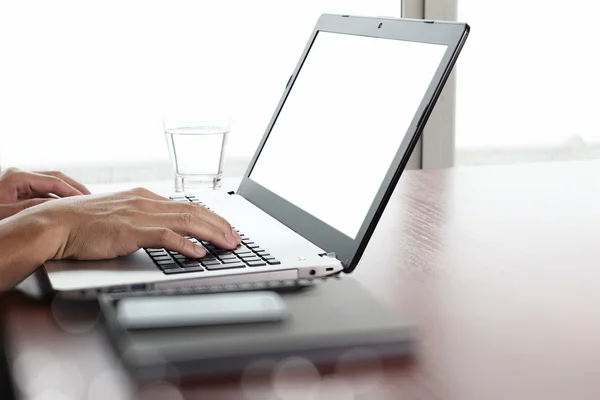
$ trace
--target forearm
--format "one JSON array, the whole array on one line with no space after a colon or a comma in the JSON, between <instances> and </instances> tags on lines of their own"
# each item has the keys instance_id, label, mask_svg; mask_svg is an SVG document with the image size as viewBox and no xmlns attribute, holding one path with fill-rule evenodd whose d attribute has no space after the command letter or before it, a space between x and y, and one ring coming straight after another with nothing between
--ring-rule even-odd
<instances>
[{"instance_id":1,"label":"forearm","mask_svg":"<svg viewBox=\"0 0 600 400\"><path fill-rule=\"evenodd\" d=\"M10 289L19 283L55 254L56 233L51 223L44 218L33 213L23 212L0 221L0 292Z\"/></svg>"}]
</instances>

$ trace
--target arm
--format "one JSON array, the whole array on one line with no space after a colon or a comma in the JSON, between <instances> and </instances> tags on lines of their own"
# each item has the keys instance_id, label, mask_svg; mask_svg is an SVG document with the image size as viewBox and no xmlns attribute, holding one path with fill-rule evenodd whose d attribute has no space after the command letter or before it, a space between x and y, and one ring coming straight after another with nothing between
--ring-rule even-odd
<instances>
[{"instance_id":1,"label":"arm","mask_svg":"<svg viewBox=\"0 0 600 400\"><path fill-rule=\"evenodd\" d=\"M13 287L34 271L47 260L53 257L53 253L57 236L52 224L44 218L31 218L25 214L18 214L0 221L0 293Z\"/></svg>"},{"instance_id":2,"label":"arm","mask_svg":"<svg viewBox=\"0 0 600 400\"><path fill-rule=\"evenodd\" d=\"M0 222L0 291L9 289L29 275L38 267L50 259L73 259L92 260L109 259L130 254L144 247L168 248L191 258L201 258L207 251L184 237L189 236L212 242L219 247L233 249L241 242L241 238L225 219L199 205L190 203L184 204L175 202L144 189L135 189L130 191L107 195L77 196L49 201L26 209Z\"/></svg>"}]
</instances>

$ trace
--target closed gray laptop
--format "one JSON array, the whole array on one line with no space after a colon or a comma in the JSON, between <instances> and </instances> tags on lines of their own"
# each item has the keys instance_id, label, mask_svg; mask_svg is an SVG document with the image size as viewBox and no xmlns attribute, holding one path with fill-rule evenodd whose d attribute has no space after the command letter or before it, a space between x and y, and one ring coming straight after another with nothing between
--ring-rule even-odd
<instances>
[{"instance_id":1,"label":"closed gray laptop","mask_svg":"<svg viewBox=\"0 0 600 400\"><path fill-rule=\"evenodd\" d=\"M100 302L104 313L107 330L117 352L131 374L138 379L145 380L192 378L210 378L237 375L249 369L258 373L269 373L274 366L292 357L300 357L319 367L332 365L341 362L352 364L364 362L377 363L403 356L411 352L416 336L414 325L399 317L375 299L355 280L350 277L330 279L299 290L279 290L279 294L289 311L289 317L281 321L257 323L205 326L196 326L150 329L127 329L119 323L117 316L118 295L102 296Z\"/></svg>"}]
</instances>

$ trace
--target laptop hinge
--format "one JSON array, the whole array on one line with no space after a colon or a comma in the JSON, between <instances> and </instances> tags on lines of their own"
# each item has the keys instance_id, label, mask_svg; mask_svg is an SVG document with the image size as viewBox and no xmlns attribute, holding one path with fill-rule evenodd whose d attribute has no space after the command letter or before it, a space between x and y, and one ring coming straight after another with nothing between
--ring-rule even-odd
<instances>
[{"instance_id":1,"label":"laptop hinge","mask_svg":"<svg viewBox=\"0 0 600 400\"><path fill-rule=\"evenodd\" d=\"M327 253L323 253L317 254L321 257L325 257L337 259L337 256L335 252L325 252Z\"/></svg>"}]
</instances>

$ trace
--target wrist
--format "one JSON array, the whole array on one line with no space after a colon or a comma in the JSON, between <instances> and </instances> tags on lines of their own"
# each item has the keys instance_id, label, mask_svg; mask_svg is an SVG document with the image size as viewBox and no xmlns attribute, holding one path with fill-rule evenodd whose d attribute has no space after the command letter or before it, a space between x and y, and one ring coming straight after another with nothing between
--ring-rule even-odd
<instances>
[{"instance_id":1,"label":"wrist","mask_svg":"<svg viewBox=\"0 0 600 400\"><path fill-rule=\"evenodd\" d=\"M23 212L12 216L0 221L0 253L2 257L0 261L0 291L13 287L28 276L47 261L55 257L63 242L64 235L59 224L53 224L52 219L42 213L34 212Z\"/></svg>"},{"instance_id":2,"label":"wrist","mask_svg":"<svg viewBox=\"0 0 600 400\"><path fill-rule=\"evenodd\" d=\"M53 216L51 211L41 207L28 209L16 216L21 219L20 224L22 224L31 232L29 236L32 245L36 250L36 258L40 265L49 260L56 258L57 254L60 254L65 243L66 234L62 225Z\"/></svg>"}]
</instances>

